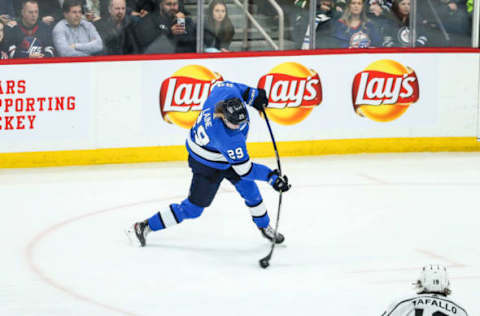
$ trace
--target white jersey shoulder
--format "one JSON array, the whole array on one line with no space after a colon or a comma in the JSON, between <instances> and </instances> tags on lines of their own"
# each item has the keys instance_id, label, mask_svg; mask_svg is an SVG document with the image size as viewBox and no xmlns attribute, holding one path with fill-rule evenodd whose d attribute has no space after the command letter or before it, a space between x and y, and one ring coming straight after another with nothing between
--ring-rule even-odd
<instances>
[{"instance_id":1,"label":"white jersey shoulder","mask_svg":"<svg viewBox=\"0 0 480 316\"><path fill-rule=\"evenodd\" d=\"M468 316L468 314L464 308L449 298L442 295L432 294L421 294L416 296L405 298L397 301L390 306L381 316Z\"/></svg>"}]
</instances>

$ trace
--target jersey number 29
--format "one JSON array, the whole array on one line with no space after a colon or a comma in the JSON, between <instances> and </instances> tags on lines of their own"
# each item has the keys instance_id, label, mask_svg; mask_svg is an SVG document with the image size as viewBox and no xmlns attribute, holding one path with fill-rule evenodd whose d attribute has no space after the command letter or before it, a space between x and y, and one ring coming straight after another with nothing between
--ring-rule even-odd
<instances>
[{"instance_id":1,"label":"jersey number 29","mask_svg":"<svg viewBox=\"0 0 480 316\"><path fill-rule=\"evenodd\" d=\"M239 147L234 150L227 150L227 152L229 156L232 160L240 159L244 157L244 155L243 151L241 147Z\"/></svg>"}]
</instances>

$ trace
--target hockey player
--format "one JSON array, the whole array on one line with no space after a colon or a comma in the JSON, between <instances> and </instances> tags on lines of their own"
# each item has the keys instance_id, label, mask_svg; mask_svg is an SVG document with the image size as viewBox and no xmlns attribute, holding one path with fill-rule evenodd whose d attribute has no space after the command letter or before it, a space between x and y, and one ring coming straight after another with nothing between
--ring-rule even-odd
<instances>
[{"instance_id":1,"label":"hockey player","mask_svg":"<svg viewBox=\"0 0 480 316\"><path fill-rule=\"evenodd\" d=\"M447 297L451 292L449 279L447 273L446 267L439 265L427 265L422 268L420 276L414 285L417 291L417 296L406 298L398 301L391 305L381 316L468 316L466 310L456 303Z\"/></svg>"},{"instance_id":2,"label":"hockey player","mask_svg":"<svg viewBox=\"0 0 480 316\"><path fill-rule=\"evenodd\" d=\"M193 174L188 197L178 204L174 203L160 210L151 217L143 221L134 224L126 231L129 238L142 247L146 245L146 237L149 232L164 229L180 223L185 219L199 218L205 208L211 204L224 177L233 184L249 209L254 222L264 237L272 241L275 235L273 230L269 224L270 220L255 180L266 181L277 191L287 192L290 187L287 176L280 176L278 170L272 170L266 166L252 162L247 151L246 142L249 126L249 116L246 106L252 106L260 112L268 103L265 90L252 88L239 83L224 81L215 84L210 94L206 100L195 124L191 129L186 141L186 147L189 153L188 162ZM282 234L276 233L275 243L281 243L285 240Z\"/></svg>"}]
</instances>

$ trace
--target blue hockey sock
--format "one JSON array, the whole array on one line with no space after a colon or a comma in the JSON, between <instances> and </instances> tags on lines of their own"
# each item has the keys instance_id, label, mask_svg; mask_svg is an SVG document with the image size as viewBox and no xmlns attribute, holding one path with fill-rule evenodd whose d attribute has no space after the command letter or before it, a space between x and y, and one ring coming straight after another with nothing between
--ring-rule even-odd
<instances>
[{"instance_id":1,"label":"blue hockey sock","mask_svg":"<svg viewBox=\"0 0 480 316\"><path fill-rule=\"evenodd\" d=\"M148 220L149 226L152 231L155 231L167 228L175 225L181 222L185 219L189 219L199 217L203 211L203 207L198 206L190 202L187 197L181 204L170 204L169 207L165 208L161 210L155 214Z\"/></svg>"},{"instance_id":2,"label":"blue hockey sock","mask_svg":"<svg viewBox=\"0 0 480 316\"><path fill-rule=\"evenodd\" d=\"M267 212L262 216L258 217L252 216L252 219L255 224L256 224L258 228L266 228L269 224L270 220Z\"/></svg>"}]
</instances>

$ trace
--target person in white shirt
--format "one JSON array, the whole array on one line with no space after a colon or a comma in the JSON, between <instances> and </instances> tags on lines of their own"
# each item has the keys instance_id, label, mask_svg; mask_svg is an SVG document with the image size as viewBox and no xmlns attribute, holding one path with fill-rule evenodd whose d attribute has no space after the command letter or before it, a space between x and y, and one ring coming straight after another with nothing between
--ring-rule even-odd
<instances>
[{"instance_id":1,"label":"person in white shirt","mask_svg":"<svg viewBox=\"0 0 480 316\"><path fill-rule=\"evenodd\" d=\"M420 275L414 285L417 292L416 296L404 298L393 303L381 316L469 316L466 310L448 297L451 293L449 280L446 267L441 265L427 265L422 268Z\"/></svg>"}]
</instances>

